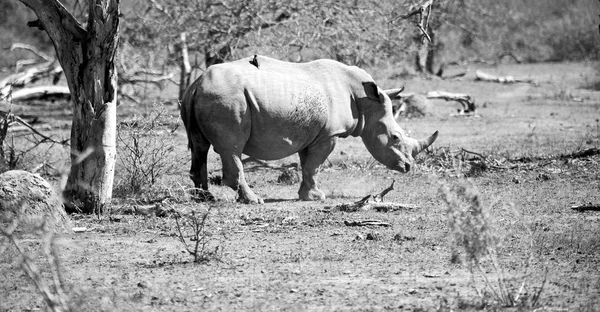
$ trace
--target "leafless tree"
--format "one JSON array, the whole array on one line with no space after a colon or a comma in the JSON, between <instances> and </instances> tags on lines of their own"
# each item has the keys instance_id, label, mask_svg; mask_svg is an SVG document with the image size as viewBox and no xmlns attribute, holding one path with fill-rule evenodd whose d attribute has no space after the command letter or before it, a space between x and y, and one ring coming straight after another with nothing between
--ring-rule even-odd
<instances>
[{"instance_id":1,"label":"leafless tree","mask_svg":"<svg viewBox=\"0 0 600 312\"><path fill-rule=\"evenodd\" d=\"M115 63L119 33L119 25L120 5L119 0L90 0L85 3L74 2L79 5L85 5L86 10L77 15L87 15L83 25L59 0L19 0L36 13L38 20L28 22L29 26L45 31L53 42L57 57L63 69L72 96L73 106L73 119L71 133L71 167L64 195L67 202L86 212L100 211L105 204L110 201L112 194L116 149L116 130L117 74Z\"/></svg>"}]
</instances>

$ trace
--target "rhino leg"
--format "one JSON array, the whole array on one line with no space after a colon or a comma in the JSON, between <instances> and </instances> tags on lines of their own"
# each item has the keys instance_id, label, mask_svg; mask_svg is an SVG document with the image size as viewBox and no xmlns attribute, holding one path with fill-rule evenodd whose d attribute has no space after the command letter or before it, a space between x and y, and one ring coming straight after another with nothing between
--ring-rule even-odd
<instances>
[{"instance_id":1,"label":"rhino leg","mask_svg":"<svg viewBox=\"0 0 600 312\"><path fill-rule=\"evenodd\" d=\"M193 192L193 196L200 201L214 201L215 199L213 195L208 190L207 156L211 145L201 138L199 140L194 140L192 148L192 159L190 173L191 178L194 183L195 189Z\"/></svg>"},{"instance_id":2,"label":"rhino leg","mask_svg":"<svg viewBox=\"0 0 600 312\"><path fill-rule=\"evenodd\" d=\"M333 140L324 142L310 146L298 152L300 159L302 170L302 177L303 179L298 193L301 200L309 201L316 200L321 200L325 199L325 193L318 188L318 183L316 179L316 175L319 168L327 158L335 146L336 138L333 138Z\"/></svg>"},{"instance_id":3,"label":"rhino leg","mask_svg":"<svg viewBox=\"0 0 600 312\"><path fill-rule=\"evenodd\" d=\"M259 197L251 190L246 181L243 170L243 165L241 159L241 153L237 153L233 154L221 154L223 169L223 183L233 189L237 191L238 195L237 201L243 203L258 204L262 204L264 203L263 199ZM223 156L228 155L230 156Z\"/></svg>"}]
</instances>

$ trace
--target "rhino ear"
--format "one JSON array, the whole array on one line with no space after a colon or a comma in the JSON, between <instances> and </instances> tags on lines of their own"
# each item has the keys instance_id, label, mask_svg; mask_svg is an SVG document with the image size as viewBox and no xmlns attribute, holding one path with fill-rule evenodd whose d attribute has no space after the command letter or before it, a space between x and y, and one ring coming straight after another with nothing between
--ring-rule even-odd
<instances>
[{"instance_id":1,"label":"rhino ear","mask_svg":"<svg viewBox=\"0 0 600 312\"><path fill-rule=\"evenodd\" d=\"M381 101L381 97L379 93L380 92L378 87L377 86L374 82L362 82L364 89L366 95L369 99L377 101Z\"/></svg>"}]
</instances>

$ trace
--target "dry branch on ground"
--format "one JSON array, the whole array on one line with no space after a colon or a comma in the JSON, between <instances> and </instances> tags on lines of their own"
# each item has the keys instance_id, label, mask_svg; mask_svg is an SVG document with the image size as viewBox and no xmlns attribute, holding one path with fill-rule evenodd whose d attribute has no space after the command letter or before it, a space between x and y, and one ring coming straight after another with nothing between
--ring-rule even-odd
<instances>
[{"instance_id":1,"label":"dry branch on ground","mask_svg":"<svg viewBox=\"0 0 600 312\"><path fill-rule=\"evenodd\" d=\"M352 203L345 203L339 204L333 207L325 207L331 210L337 210L347 212L354 212L359 211L374 210L380 212L387 212L405 209L412 209L417 208L417 206L405 204L389 202L384 202L383 199L385 195L394 189L393 187L395 182L396 181L392 181L391 185L387 188L380 192L376 194L371 194L366 196L360 200Z\"/></svg>"},{"instance_id":2,"label":"dry branch on ground","mask_svg":"<svg viewBox=\"0 0 600 312\"><path fill-rule=\"evenodd\" d=\"M489 82L508 83L519 83L517 82L531 83L535 84L535 81L532 79L526 79L516 78L512 76L498 76L482 72L483 71L477 70L475 71L476 79L477 80L485 81Z\"/></svg>"},{"instance_id":3,"label":"dry branch on ground","mask_svg":"<svg viewBox=\"0 0 600 312\"><path fill-rule=\"evenodd\" d=\"M588 203L589 204L577 205L571 206L571 210L572 209L579 212L588 211L600 211L600 204L596 204Z\"/></svg>"},{"instance_id":4,"label":"dry branch on ground","mask_svg":"<svg viewBox=\"0 0 600 312\"><path fill-rule=\"evenodd\" d=\"M463 106L463 110L459 110L459 114L465 114L474 113L476 108L475 103L471 96L461 93L454 93L442 91L431 91L426 94L427 99L442 99L448 101L455 101L459 103Z\"/></svg>"}]
</instances>

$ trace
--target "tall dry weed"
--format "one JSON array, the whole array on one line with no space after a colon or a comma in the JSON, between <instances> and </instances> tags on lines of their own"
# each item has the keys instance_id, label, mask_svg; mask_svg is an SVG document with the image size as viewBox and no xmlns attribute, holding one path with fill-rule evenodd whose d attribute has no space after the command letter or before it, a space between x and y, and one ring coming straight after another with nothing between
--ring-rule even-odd
<instances>
[{"instance_id":1,"label":"tall dry weed","mask_svg":"<svg viewBox=\"0 0 600 312\"><path fill-rule=\"evenodd\" d=\"M494 304L511 307L519 306L524 307L534 307L537 303L543 290L546 280L547 270L545 267L540 287L531 286L533 282L531 266L534 257L533 234L529 226L524 224L529 240L526 260L521 268L517 278L507 276L505 268L501 261L501 253L504 237L494 225L494 221L489 214L489 206L485 206L477 189L466 180L461 180L457 183L452 185L441 183L440 192L446 205L446 213L453 242L452 262L461 262L466 265L471 275L471 283L483 305ZM478 286L477 277L483 281L483 286ZM523 220L522 216L516 216L518 220ZM462 250L463 259L459 256Z\"/></svg>"}]
</instances>

